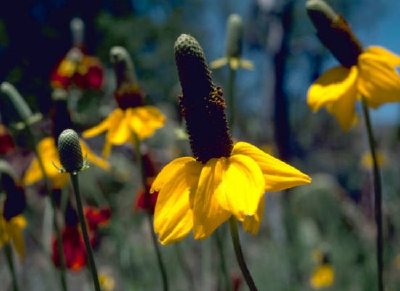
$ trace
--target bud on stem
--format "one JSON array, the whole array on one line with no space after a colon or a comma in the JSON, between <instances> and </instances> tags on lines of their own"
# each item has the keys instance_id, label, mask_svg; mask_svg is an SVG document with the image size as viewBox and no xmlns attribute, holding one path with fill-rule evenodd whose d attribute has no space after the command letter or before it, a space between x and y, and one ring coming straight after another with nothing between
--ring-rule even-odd
<instances>
[{"instance_id":1,"label":"bud on stem","mask_svg":"<svg viewBox=\"0 0 400 291\"><path fill-rule=\"evenodd\" d=\"M84 165L81 148L78 134L74 130L70 129L66 129L58 136L58 149L61 163L65 171L69 173L75 173L81 170Z\"/></svg>"}]
</instances>

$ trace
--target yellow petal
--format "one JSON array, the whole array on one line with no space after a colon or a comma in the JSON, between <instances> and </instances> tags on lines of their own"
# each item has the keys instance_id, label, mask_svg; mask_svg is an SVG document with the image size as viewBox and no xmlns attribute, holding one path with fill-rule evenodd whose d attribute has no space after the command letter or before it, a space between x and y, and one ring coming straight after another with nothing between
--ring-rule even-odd
<instances>
[{"instance_id":1,"label":"yellow petal","mask_svg":"<svg viewBox=\"0 0 400 291\"><path fill-rule=\"evenodd\" d=\"M311 178L297 169L276 158L272 157L271 155L267 154L251 144L243 142L239 142L234 145L232 156L239 154L247 156L253 159L258 165L260 167L265 179L265 191L280 191L288 188L311 183Z\"/></svg>"},{"instance_id":2,"label":"yellow petal","mask_svg":"<svg viewBox=\"0 0 400 291\"><path fill-rule=\"evenodd\" d=\"M115 118L120 119L121 117L122 110L118 109L117 109L112 112L111 112L107 118L102 121L97 125L91 128L86 130L82 133L82 137L87 138L91 138L100 134L109 129L111 123Z\"/></svg>"},{"instance_id":3,"label":"yellow petal","mask_svg":"<svg viewBox=\"0 0 400 291\"><path fill-rule=\"evenodd\" d=\"M243 222L243 226L244 230L252 234L252 235L256 235L258 233L260 226L262 218L263 218L265 206L265 197L263 196L260 201L256 214L253 216L246 216Z\"/></svg>"},{"instance_id":4,"label":"yellow petal","mask_svg":"<svg viewBox=\"0 0 400 291\"><path fill-rule=\"evenodd\" d=\"M131 132L129 126L129 120L127 117L127 111L125 110L118 109L114 110L112 118L110 118L109 122L109 126L106 138L108 142L109 142L114 145L121 145L131 140Z\"/></svg>"},{"instance_id":5,"label":"yellow petal","mask_svg":"<svg viewBox=\"0 0 400 291\"><path fill-rule=\"evenodd\" d=\"M105 160L96 155L88 146L85 142L81 140L80 143L82 151L83 156L86 157L87 157L88 161L97 166L105 170L109 170L110 168L110 164Z\"/></svg>"},{"instance_id":6,"label":"yellow petal","mask_svg":"<svg viewBox=\"0 0 400 291\"><path fill-rule=\"evenodd\" d=\"M240 59L239 62L239 66L244 69L251 70L255 69L254 68L254 64L251 61L243 59Z\"/></svg>"},{"instance_id":7,"label":"yellow petal","mask_svg":"<svg viewBox=\"0 0 400 291\"><path fill-rule=\"evenodd\" d=\"M142 106L137 108L127 109L127 117L131 130L141 139L147 138L153 135L156 130L164 126L165 122L165 117L157 107L151 106Z\"/></svg>"},{"instance_id":8,"label":"yellow petal","mask_svg":"<svg viewBox=\"0 0 400 291\"><path fill-rule=\"evenodd\" d=\"M13 245L16 251L21 257L25 257L25 245L23 231L26 227L27 223L25 219L22 215L18 215L18 216L12 218L7 224L7 231L8 231L13 243Z\"/></svg>"},{"instance_id":9,"label":"yellow petal","mask_svg":"<svg viewBox=\"0 0 400 291\"><path fill-rule=\"evenodd\" d=\"M221 187L223 188L214 194L219 204L226 210L233 214L239 221L243 221L246 217L255 215L257 211L260 201L264 194L265 183L262 171L254 160L244 155L237 154L225 159L221 159L223 179Z\"/></svg>"},{"instance_id":10,"label":"yellow petal","mask_svg":"<svg viewBox=\"0 0 400 291\"><path fill-rule=\"evenodd\" d=\"M193 158L185 157L173 161L164 167L153 183L152 191L159 191L154 216L154 228L159 237L161 244L168 244L179 240L183 238L189 233L193 226L193 216L192 211L189 206L189 196L191 191L194 191L197 185L201 164L195 161Z\"/></svg>"},{"instance_id":11,"label":"yellow petal","mask_svg":"<svg viewBox=\"0 0 400 291\"><path fill-rule=\"evenodd\" d=\"M215 59L217 60L212 61L210 65L211 69L216 69L220 68L224 66L228 63L228 61L226 57L222 57L224 58Z\"/></svg>"},{"instance_id":12,"label":"yellow petal","mask_svg":"<svg viewBox=\"0 0 400 291\"><path fill-rule=\"evenodd\" d=\"M369 106L376 108L384 103L391 102L400 102L400 77L397 68L400 64L400 58L396 55L382 48L373 47L368 49L360 55L358 64L360 75L358 82L358 89L361 95L365 97Z\"/></svg>"},{"instance_id":13,"label":"yellow petal","mask_svg":"<svg viewBox=\"0 0 400 291\"><path fill-rule=\"evenodd\" d=\"M216 197L222 194L217 193L224 190L222 186L223 173L224 169L223 164L224 158L217 159L213 158L208 161L202 168L196 192L193 198L193 221L194 239L203 239L209 237L213 231L230 217L231 213L221 207Z\"/></svg>"},{"instance_id":14,"label":"yellow petal","mask_svg":"<svg viewBox=\"0 0 400 291\"><path fill-rule=\"evenodd\" d=\"M24 175L22 179L22 183L26 186L28 186L35 183L43 178L43 175L38 162L36 158L33 158L33 159L30 164Z\"/></svg>"},{"instance_id":15,"label":"yellow petal","mask_svg":"<svg viewBox=\"0 0 400 291\"><path fill-rule=\"evenodd\" d=\"M317 266L312 275L310 279L310 285L311 285L313 289L319 289L328 287L332 285L334 281L334 271L331 265L329 264L322 264L324 265Z\"/></svg>"},{"instance_id":16,"label":"yellow petal","mask_svg":"<svg viewBox=\"0 0 400 291\"><path fill-rule=\"evenodd\" d=\"M326 106L333 103L342 98L346 97L351 97L352 101L356 99L356 91L354 91L354 88L358 73L357 72L357 68L353 66L350 70L344 67L340 66L339 67L335 67L327 71L312 84L308 90L307 95L307 102L312 111L318 111L321 107ZM354 94L354 96L347 96L350 94Z\"/></svg>"}]
</instances>

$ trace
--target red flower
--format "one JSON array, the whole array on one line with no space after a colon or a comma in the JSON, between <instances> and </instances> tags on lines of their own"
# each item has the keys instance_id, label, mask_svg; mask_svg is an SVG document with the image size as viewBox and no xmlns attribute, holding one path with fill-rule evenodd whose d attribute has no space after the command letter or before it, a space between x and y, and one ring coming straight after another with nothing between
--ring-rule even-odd
<instances>
[{"instance_id":1,"label":"red flower","mask_svg":"<svg viewBox=\"0 0 400 291\"><path fill-rule=\"evenodd\" d=\"M7 129L3 124L0 124L0 155L2 155L6 154L15 148L15 145L11 135L10 134Z\"/></svg>"},{"instance_id":2,"label":"red flower","mask_svg":"<svg viewBox=\"0 0 400 291\"><path fill-rule=\"evenodd\" d=\"M145 210L154 215L154 211L156 203L158 196L158 192L154 192L153 194L148 193L150 188L151 184L150 182L146 190L146 191L142 189L138 191L135 202L134 207L134 209L140 209Z\"/></svg>"},{"instance_id":3,"label":"red flower","mask_svg":"<svg viewBox=\"0 0 400 291\"><path fill-rule=\"evenodd\" d=\"M95 57L86 54L79 48L73 47L59 63L51 75L51 85L55 88L60 88L67 89L73 85L81 89L99 89L103 82L103 68L101 62Z\"/></svg>"},{"instance_id":4,"label":"red flower","mask_svg":"<svg viewBox=\"0 0 400 291\"><path fill-rule=\"evenodd\" d=\"M85 207L84 209L84 213L86 220L87 225L91 244L94 248L98 246L99 242L99 228L106 226L109 223L111 215L111 209L107 207L100 208L90 207Z\"/></svg>"},{"instance_id":5,"label":"red flower","mask_svg":"<svg viewBox=\"0 0 400 291\"><path fill-rule=\"evenodd\" d=\"M84 242L81 234L79 230L78 226L67 226L62 230L62 239L66 266L69 270L74 271L78 271L82 269L86 264L86 251ZM60 260L58 251L58 247L56 238L53 238L52 245L52 259L55 266L60 267Z\"/></svg>"}]
</instances>

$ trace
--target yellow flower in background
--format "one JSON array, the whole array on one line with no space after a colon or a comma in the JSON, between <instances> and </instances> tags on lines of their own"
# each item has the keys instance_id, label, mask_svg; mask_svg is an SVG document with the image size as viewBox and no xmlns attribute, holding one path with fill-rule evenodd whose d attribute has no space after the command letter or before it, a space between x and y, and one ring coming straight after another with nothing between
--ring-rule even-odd
<instances>
[{"instance_id":1,"label":"yellow flower in background","mask_svg":"<svg viewBox=\"0 0 400 291\"><path fill-rule=\"evenodd\" d=\"M373 166L373 162L372 157L370 151L366 152L362 155L361 162L362 167L366 170L371 170ZM388 163L388 159L386 155L382 152L381 151L377 151L376 153L377 163L380 168Z\"/></svg>"},{"instance_id":2,"label":"yellow flower in background","mask_svg":"<svg viewBox=\"0 0 400 291\"><path fill-rule=\"evenodd\" d=\"M159 191L155 212L154 227L161 243L166 244L182 239L193 229L195 239L203 239L211 235L214 230L233 215L242 222L245 230L253 234L258 232L264 209L264 192L278 191L297 186L310 183L310 177L291 166L265 153L253 145L243 142L237 142L234 147L229 157L213 158L203 163L192 157L182 157L174 160L164 167L153 183L151 191Z\"/></svg>"},{"instance_id":3,"label":"yellow flower in background","mask_svg":"<svg viewBox=\"0 0 400 291\"><path fill-rule=\"evenodd\" d=\"M110 153L112 145L121 145L128 142L132 142L134 135L141 140L152 136L156 130L164 126L165 122L165 117L157 107L144 105L144 95L139 86L134 69L133 63L126 49L122 47L117 46L110 49L110 57L113 65L117 83L116 89L114 95L118 108L112 111L105 120L96 126L83 132L83 137L87 138L91 138L104 132L106 132L105 144L103 150L103 156L108 157Z\"/></svg>"},{"instance_id":4,"label":"yellow flower in background","mask_svg":"<svg viewBox=\"0 0 400 291\"><path fill-rule=\"evenodd\" d=\"M193 230L195 239L204 239L211 235L217 227L233 216L242 223L245 230L253 234L258 232L264 211L264 191L277 191L312 182L310 177L291 166L267 154L249 143L239 142L234 145L228 130L225 112L225 101L222 94L222 89L215 86L212 82L203 51L196 39L188 35L182 34L175 43L175 57L183 93L179 100L181 113L185 119L193 156L177 158L165 166L154 180L150 192L159 192L154 215L154 229L162 244L168 244L182 239Z\"/></svg>"},{"instance_id":5,"label":"yellow flower in background","mask_svg":"<svg viewBox=\"0 0 400 291\"><path fill-rule=\"evenodd\" d=\"M12 218L8 221L4 219L2 213L0 213L0 248L2 248L5 244L9 244L13 245L17 253L21 258L25 258L25 245L23 232L26 227L27 223L23 215L18 215Z\"/></svg>"},{"instance_id":6,"label":"yellow flower in background","mask_svg":"<svg viewBox=\"0 0 400 291\"><path fill-rule=\"evenodd\" d=\"M113 277L105 273L100 273L98 277L99 277L99 281L100 285L102 291L111 291L115 290L115 281Z\"/></svg>"},{"instance_id":7,"label":"yellow flower in background","mask_svg":"<svg viewBox=\"0 0 400 291\"><path fill-rule=\"evenodd\" d=\"M334 283L335 275L333 267L329 264L321 264L315 268L310 278L310 284L313 289L321 289L329 287Z\"/></svg>"},{"instance_id":8,"label":"yellow flower in background","mask_svg":"<svg viewBox=\"0 0 400 291\"><path fill-rule=\"evenodd\" d=\"M51 182L52 184L52 188L62 188L68 181L68 175L62 175L54 165L60 165L59 155L54 138L50 137L46 137L39 142L37 146L38 152L44 166L46 174ZM23 180L23 184L27 186L35 183L43 179L43 175L38 162L36 156L32 161L25 173ZM109 170L110 166L107 161L99 157L94 153L90 149L83 141L80 141L81 146L83 155L91 163L105 170Z\"/></svg>"},{"instance_id":9,"label":"yellow flower in background","mask_svg":"<svg viewBox=\"0 0 400 291\"><path fill-rule=\"evenodd\" d=\"M112 145L120 145L132 141L132 134L134 134L140 139L144 139L152 136L156 130L164 126L165 118L163 114L154 106L139 106L141 107L129 108L124 110L120 108L115 109L106 119L96 126L83 132L82 136L86 138L90 138L100 134L106 132L106 139L103 151L103 156L108 157L110 153Z\"/></svg>"},{"instance_id":10,"label":"yellow flower in background","mask_svg":"<svg viewBox=\"0 0 400 291\"><path fill-rule=\"evenodd\" d=\"M400 66L400 57L389 51L383 48L374 46L366 49L358 58L358 63L350 68L342 66L338 66L331 69L326 72L313 83L310 87L307 94L307 101L309 106L314 112L324 107L335 116L343 130L349 130L355 123L357 119L355 107L360 98L364 97L370 107L376 108L385 103L390 102L400 102L400 78L396 68Z\"/></svg>"},{"instance_id":11,"label":"yellow flower in background","mask_svg":"<svg viewBox=\"0 0 400 291\"><path fill-rule=\"evenodd\" d=\"M324 106L330 114L335 116L343 130L349 130L355 123L357 119L356 112L356 101L365 101L369 107L376 108L385 103L400 101L400 77L397 69L400 65L400 57L393 53L379 46L371 46L364 49L344 18L336 13L327 3L321 0L308 0L306 6L307 12L317 31L317 35L324 46L328 48L341 65L330 69L317 79L310 87L307 94L308 105L315 112Z\"/></svg>"}]
</instances>

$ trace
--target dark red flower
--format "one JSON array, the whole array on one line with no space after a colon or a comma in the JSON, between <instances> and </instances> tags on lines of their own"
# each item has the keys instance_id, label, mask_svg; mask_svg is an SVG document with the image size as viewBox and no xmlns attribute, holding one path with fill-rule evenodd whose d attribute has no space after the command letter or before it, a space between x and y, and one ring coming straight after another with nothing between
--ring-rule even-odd
<instances>
[{"instance_id":1,"label":"dark red flower","mask_svg":"<svg viewBox=\"0 0 400 291\"><path fill-rule=\"evenodd\" d=\"M64 251L65 262L68 269L72 271L78 271L82 269L86 264L86 251L84 242L81 234L79 230L78 226L67 226L62 230L62 239ZM56 238L54 237L52 241L52 259L55 266L60 267L60 260L58 251L58 247Z\"/></svg>"},{"instance_id":2,"label":"dark red flower","mask_svg":"<svg viewBox=\"0 0 400 291\"><path fill-rule=\"evenodd\" d=\"M151 184L149 184L146 190L140 189L142 190L139 190L136 196L137 197L135 201L134 208L135 209L140 209L145 210L152 214L154 214L155 207L158 196L158 192L155 192L151 194L150 195L149 191Z\"/></svg>"},{"instance_id":3,"label":"dark red flower","mask_svg":"<svg viewBox=\"0 0 400 291\"><path fill-rule=\"evenodd\" d=\"M2 124L0 124L0 155L2 155L6 154L11 151L15 148L15 145L12 137L5 126Z\"/></svg>"},{"instance_id":4,"label":"dark red flower","mask_svg":"<svg viewBox=\"0 0 400 291\"><path fill-rule=\"evenodd\" d=\"M105 226L109 223L111 215L111 209L108 207L99 208L91 207L85 207L84 210L84 214L85 216L89 234L90 242L93 248L99 247L98 246L100 242L99 229Z\"/></svg>"},{"instance_id":5,"label":"dark red flower","mask_svg":"<svg viewBox=\"0 0 400 291\"><path fill-rule=\"evenodd\" d=\"M73 47L59 63L52 73L51 76L51 84L53 88L60 88L67 89L73 85L81 89L98 89L102 86L104 75L103 67L100 61L95 57L86 54L79 48Z\"/></svg>"}]
</instances>

